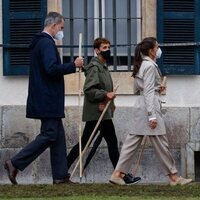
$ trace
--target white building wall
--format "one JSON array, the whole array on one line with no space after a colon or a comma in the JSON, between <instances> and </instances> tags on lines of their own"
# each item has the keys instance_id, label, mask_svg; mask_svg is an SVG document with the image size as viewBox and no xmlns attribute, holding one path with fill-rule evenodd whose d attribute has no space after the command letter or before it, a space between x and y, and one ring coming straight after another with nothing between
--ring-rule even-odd
<instances>
[{"instance_id":1,"label":"white building wall","mask_svg":"<svg viewBox=\"0 0 200 200\"><path fill-rule=\"evenodd\" d=\"M169 76L167 80L167 94L162 97L166 102L165 106L185 106L183 107L192 106L200 106L200 76L189 76L185 75L183 76ZM1 56L0 63L0 105L25 105L26 103L28 84L28 76L3 76L3 57L2 48L0 48L0 58ZM119 95L116 99L116 105L123 106L132 106L134 102L135 98L133 95ZM66 105L78 105L78 97L74 96L66 96ZM0 23L2 26L2 10L0 10ZM3 44L2 37L2 31L0 31L0 43ZM0 1L0 7L2 7L2 1ZM122 84L126 84L125 80ZM51 5L51 3L48 4Z\"/></svg>"},{"instance_id":2,"label":"white building wall","mask_svg":"<svg viewBox=\"0 0 200 200\"><path fill-rule=\"evenodd\" d=\"M190 76L184 75L186 76L178 76L168 77L167 84L167 90L166 95L162 96L163 101L167 101L166 102L165 106L182 107L200 106L200 76ZM0 70L0 105L25 105L26 103L28 84L28 77L16 76L18 77L7 77L3 76L3 71L2 60L1 58L0 63L1 72ZM133 95L121 95L119 94L116 99L116 105L123 106L134 106L135 96ZM78 105L78 97L73 95L74 96L67 95L65 103L67 107L67 105ZM0 53L2 56L2 49L0 49ZM126 82L123 83L126 84Z\"/></svg>"},{"instance_id":3,"label":"white building wall","mask_svg":"<svg viewBox=\"0 0 200 200\"><path fill-rule=\"evenodd\" d=\"M163 106L172 107L193 107L200 106L200 77L199 75L195 76L192 76L187 75L183 76L169 76L167 79L167 89L166 94L161 97L164 102L166 102ZM116 104L118 105L125 106L128 104L132 106L136 97L132 95L128 97L121 97L118 99L116 99Z\"/></svg>"},{"instance_id":4,"label":"white building wall","mask_svg":"<svg viewBox=\"0 0 200 200\"><path fill-rule=\"evenodd\" d=\"M198 75L194 76L190 76L184 75L186 76L171 76L168 78L167 89L167 93L165 97L166 103L166 105L173 106L180 106L189 107L196 106L200 106L200 99L199 101L200 93L200 76Z\"/></svg>"}]
</instances>

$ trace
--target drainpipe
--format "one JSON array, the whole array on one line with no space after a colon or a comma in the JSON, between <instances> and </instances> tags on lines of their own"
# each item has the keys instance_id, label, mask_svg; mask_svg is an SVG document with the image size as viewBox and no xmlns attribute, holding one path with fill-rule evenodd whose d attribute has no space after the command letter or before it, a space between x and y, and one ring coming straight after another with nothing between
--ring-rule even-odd
<instances>
[{"instance_id":1,"label":"drainpipe","mask_svg":"<svg viewBox=\"0 0 200 200\"><path fill-rule=\"evenodd\" d=\"M136 7L137 7L136 11L137 25L137 43L141 41L141 30L142 32L141 27L142 27L141 24L142 20L141 19L141 0L137 0L136 3Z\"/></svg>"},{"instance_id":2,"label":"drainpipe","mask_svg":"<svg viewBox=\"0 0 200 200\"><path fill-rule=\"evenodd\" d=\"M99 0L94 0L94 39L98 37L99 37Z\"/></svg>"},{"instance_id":3,"label":"drainpipe","mask_svg":"<svg viewBox=\"0 0 200 200\"><path fill-rule=\"evenodd\" d=\"M102 2L102 6L101 4L102 8L102 10L101 8L102 12L102 37L105 37L105 0L100 1Z\"/></svg>"}]
</instances>

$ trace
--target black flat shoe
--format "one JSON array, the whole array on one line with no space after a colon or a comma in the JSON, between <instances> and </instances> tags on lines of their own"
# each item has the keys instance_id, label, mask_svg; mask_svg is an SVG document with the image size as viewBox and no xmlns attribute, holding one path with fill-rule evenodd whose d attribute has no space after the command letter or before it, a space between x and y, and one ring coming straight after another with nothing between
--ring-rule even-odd
<instances>
[{"instance_id":1,"label":"black flat shoe","mask_svg":"<svg viewBox=\"0 0 200 200\"><path fill-rule=\"evenodd\" d=\"M73 184L75 183L71 181L71 180L67 178L65 179L57 179L53 180L53 184Z\"/></svg>"},{"instance_id":2,"label":"black flat shoe","mask_svg":"<svg viewBox=\"0 0 200 200\"><path fill-rule=\"evenodd\" d=\"M4 165L4 167L7 171L8 176L11 182L11 183L16 185L17 183L16 178L18 171L13 165L11 161L12 160L7 160Z\"/></svg>"},{"instance_id":3,"label":"black flat shoe","mask_svg":"<svg viewBox=\"0 0 200 200\"><path fill-rule=\"evenodd\" d=\"M141 177L133 177L132 174L129 173L127 174L123 177L123 179L126 185L132 185L137 183L141 181Z\"/></svg>"},{"instance_id":4,"label":"black flat shoe","mask_svg":"<svg viewBox=\"0 0 200 200\"><path fill-rule=\"evenodd\" d=\"M141 179L140 177L134 177L130 174L126 174L123 178L117 177L116 177L112 175L109 181L110 183L118 185L132 185L137 183L142 180Z\"/></svg>"}]
</instances>

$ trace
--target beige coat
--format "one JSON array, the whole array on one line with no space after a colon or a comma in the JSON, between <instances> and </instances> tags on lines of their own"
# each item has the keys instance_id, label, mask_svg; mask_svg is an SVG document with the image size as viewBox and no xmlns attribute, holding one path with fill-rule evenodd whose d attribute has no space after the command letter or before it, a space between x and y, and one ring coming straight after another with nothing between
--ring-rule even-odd
<instances>
[{"instance_id":1,"label":"beige coat","mask_svg":"<svg viewBox=\"0 0 200 200\"><path fill-rule=\"evenodd\" d=\"M166 131L164 121L162 117L161 108L161 102L159 98L161 79L161 73L157 65L153 60L148 57L144 57L139 71L134 80L136 92L140 94L137 98L136 102L134 106L133 127L133 132L132 130L131 134L140 135L161 135L166 134ZM155 129L151 129L149 125L149 120L151 119L157 119L158 123L157 127Z\"/></svg>"}]
</instances>

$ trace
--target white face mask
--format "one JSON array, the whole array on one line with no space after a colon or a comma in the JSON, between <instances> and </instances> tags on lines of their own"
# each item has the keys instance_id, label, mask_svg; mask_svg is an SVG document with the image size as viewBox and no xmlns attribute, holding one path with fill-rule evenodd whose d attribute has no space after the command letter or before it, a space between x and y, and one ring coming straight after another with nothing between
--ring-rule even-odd
<instances>
[{"instance_id":1,"label":"white face mask","mask_svg":"<svg viewBox=\"0 0 200 200\"><path fill-rule=\"evenodd\" d=\"M55 39L58 40L62 40L64 36L64 35L63 31L58 31L55 36Z\"/></svg>"},{"instance_id":2,"label":"white face mask","mask_svg":"<svg viewBox=\"0 0 200 200\"><path fill-rule=\"evenodd\" d=\"M156 58L160 58L162 54L162 51L159 47L156 52Z\"/></svg>"}]
</instances>

